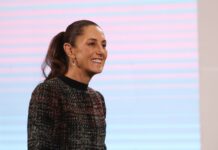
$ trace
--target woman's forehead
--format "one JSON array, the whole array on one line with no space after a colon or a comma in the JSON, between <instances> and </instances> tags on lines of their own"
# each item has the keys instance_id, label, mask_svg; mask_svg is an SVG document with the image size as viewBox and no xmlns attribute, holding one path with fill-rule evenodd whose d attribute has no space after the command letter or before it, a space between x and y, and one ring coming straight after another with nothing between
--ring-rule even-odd
<instances>
[{"instance_id":1,"label":"woman's forehead","mask_svg":"<svg viewBox=\"0 0 218 150\"><path fill-rule=\"evenodd\" d=\"M81 38L92 39L94 39L99 40L97 39L101 40L105 40L105 36L102 29L100 27L96 26L88 26L84 28L83 33L80 37Z\"/></svg>"}]
</instances>

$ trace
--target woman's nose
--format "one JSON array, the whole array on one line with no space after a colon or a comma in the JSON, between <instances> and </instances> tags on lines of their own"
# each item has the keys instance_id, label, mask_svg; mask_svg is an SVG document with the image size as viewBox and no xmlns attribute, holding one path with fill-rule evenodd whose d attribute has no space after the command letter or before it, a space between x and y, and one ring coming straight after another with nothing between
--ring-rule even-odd
<instances>
[{"instance_id":1,"label":"woman's nose","mask_svg":"<svg viewBox=\"0 0 218 150\"><path fill-rule=\"evenodd\" d=\"M106 51L104 47L100 45L99 47L98 45L97 52L99 54L104 54L105 52Z\"/></svg>"}]
</instances>

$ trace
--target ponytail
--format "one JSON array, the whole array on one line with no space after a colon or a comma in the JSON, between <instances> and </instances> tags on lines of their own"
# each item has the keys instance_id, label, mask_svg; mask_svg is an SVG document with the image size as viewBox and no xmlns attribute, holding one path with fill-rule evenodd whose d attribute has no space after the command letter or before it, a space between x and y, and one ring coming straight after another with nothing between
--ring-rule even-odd
<instances>
[{"instance_id":1,"label":"ponytail","mask_svg":"<svg viewBox=\"0 0 218 150\"><path fill-rule=\"evenodd\" d=\"M50 44L48 50L47 54L41 68L42 70L43 76L45 77L45 81L46 80L56 77L60 75L64 75L67 71L68 67L68 59L63 48L64 40L64 32L61 32L58 34L52 39ZM50 71L48 75L46 73L46 68L49 67L50 67Z\"/></svg>"}]
</instances>

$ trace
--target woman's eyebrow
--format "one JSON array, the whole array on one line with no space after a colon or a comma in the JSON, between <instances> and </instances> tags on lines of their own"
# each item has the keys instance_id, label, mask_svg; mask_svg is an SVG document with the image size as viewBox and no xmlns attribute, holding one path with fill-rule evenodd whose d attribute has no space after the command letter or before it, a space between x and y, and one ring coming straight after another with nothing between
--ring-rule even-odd
<instances>
[{"instance_id":1,"label":"woman's eyebrow","mask_svg":"<svg viewBox=\"0 0 218 150\"><path fill-rule=\"evenodd\" d=\"M97 41L97 39L95 38L90 38L87 40L92 41ZM106 43L108 41L105 40L100 41L103 43L103 42Z\"/></svg>"},{"instance_id":2,"label":"woman's eyebrow","mask_svg":"<svg viewBox=\"0 0 218 150\"><path fill-rule=\"evenodd\" d=\"M87 40L93 41L97 41L98 40L94 38L91 38Z\"/></svg>"}]
</instances>

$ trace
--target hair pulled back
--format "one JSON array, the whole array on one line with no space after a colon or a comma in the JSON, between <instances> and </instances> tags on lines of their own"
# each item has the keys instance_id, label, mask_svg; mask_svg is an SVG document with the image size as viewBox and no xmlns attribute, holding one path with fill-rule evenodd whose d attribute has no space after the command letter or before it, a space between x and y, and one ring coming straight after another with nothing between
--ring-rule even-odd
<instances>
[{"instance_id":1,"label":"hair pulled back","mask_svg":"<svg viewBox=\"0 0 218 150\"><path fill-rule=\"evenodd\" d=\"M69 43L73 46L75 46L76 39L78 36L83 34L83 28L87 26L92 25L98 26L96 23L89 20L79 20L74 22L67 27L65 32L61 32L56 35L51 41L44 61L41 68L42 70L42 72L46 80L62 75L63 75L67 72L68 68L68 65L69 61L67 56L65 52L63 47L64 43ZM50 71L47 76L46 72L46 68L49 67L50 69Z\"/></svg>"}]
</instances>

